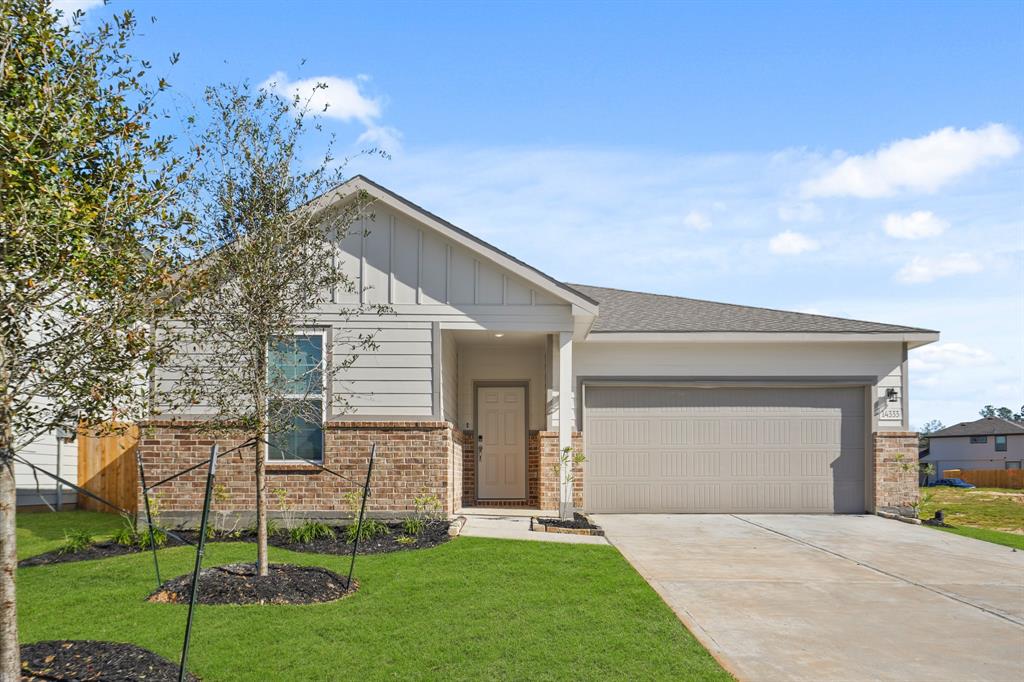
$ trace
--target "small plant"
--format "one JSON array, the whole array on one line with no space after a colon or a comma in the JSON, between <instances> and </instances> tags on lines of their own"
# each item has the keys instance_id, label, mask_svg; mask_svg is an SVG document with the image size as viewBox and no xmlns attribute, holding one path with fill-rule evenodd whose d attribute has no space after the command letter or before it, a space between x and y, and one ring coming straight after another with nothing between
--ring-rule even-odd
<instances>
[{"instance_id":1,"label":"small plant","mask_svg":"<svg viewBox=\"0 0 1024 682\"><path fill-rule=\"evenodd\" d=\"M423 531L425 527L425 523L421 518L414 516L403 519L403 529L408 536L419 536Z\"/></svg>"},{"instance_id":2,"label":"small plant","mask_svg":"<svg viewBox=\"0 0 1024 682\"><path fill-rule=\"evenodd\" d=\"M72 554L83 550L93 545L94 541L90 533L86 531L77 529L73 529L64 533L64 541L57 550L59 554Z\"/></svg>"},{"instance_id":3,"label":"small plant","mask_svg":"<svg viewBox=\"0 0 1024 682\"><path fill-rule=\"evenodd\" d=\"M568 486L571 490L576 479L575 474L575 466L581 464L587 460L583 452L567 445L560 453L558 461L552 465L552 470L556 479L560 480L560 489ZM560 516L563 520L572 519L573 501L571 492L569 500L560 500Z\"/></svg>"},{"instance_id":4,"label":"small plant","mask_svg":"<svg viewBox=\"0 0 1024 682\"><path fill-rule=\"evenodd\" d=\"M122 513L122 525L114 534L112 539L116 544L124 546L135 546L138 542L138 532L135 525L130 516Z\"/></svg>"},{"instance_id":5,"label":"small plant","mask_svg":"<svg viewBox=\"0 0 1024 682\"><path fill-rule=\"evenodd\" d=\"M412 544L416 542L416 539L407 535L404 535L397 538L396 541L399 544L404 546Z\"/></svg>"},{"instance_id":6,"label":"small plant","mask_svg":"<svg viewBox=\"0 0 1024 682\"><path fill-rule=\"evenodd\" d=\"M357 538L361 542L368 541L376 537L389 534L390 530L387 525L371 517L365 517L360 527L356 521L345 528L347 542L351 544L355 542Z\"/></svg>"},{"instance_id":7,"label":"small plant","mask_svg":"<svg viewBox=\"0 0 1024 682\"><path fill-rule=\"evenodd\" d=\"M269 537L277 535L282 532L282 528L280 524L274 519L268 517L266 526L268 538ZM255 527L253 531L255 535Z\"/></svg>"},{"instance_id":8,"label":"small plant","mask_svg":"<svg viewBox=\"0 0 1024 682\"><path fill-rule=\"evenodd\" d=\"M291 528L295 526L295 512L288 498L288 491L284 488L277 488L271 491L275 498L282 517L284 528Z\"/></svg>"},{"instance_id":9,"label":"small plant","mask_svg":"<svg viewBox=\"0 0 1024 682\"><path fill-rule=\"evenodd\" d=\"M167 532L154 524L152 531L152 544L157 548L161 548L167 544L168 536ZM137 544L140 549L151 549L151 536L148 528L138 534Z\"/></svg>"},{"instance_id":10,"label":"small plant","mask_svg":"<svg viewBox=\"0 0 1024 682\"><path fill-rule=\"evenodd\" d=\"M319 539L335 539L335 532L331 527L321 522L311 521L307 521L302 524L290 530L289 535L294 542L305 544L310 544Z\"/></svg>"}]
</instances>

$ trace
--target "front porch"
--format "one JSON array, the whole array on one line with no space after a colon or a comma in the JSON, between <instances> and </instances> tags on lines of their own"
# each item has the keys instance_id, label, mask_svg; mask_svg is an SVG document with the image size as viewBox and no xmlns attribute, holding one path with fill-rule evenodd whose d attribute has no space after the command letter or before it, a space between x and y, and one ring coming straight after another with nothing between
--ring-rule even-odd
<instances>
[{"instance_id":1,"label":"front porch","mask_svg":"<svg viewBox=\"0 0 1024 682\"><path fill-rule=\"evenodd\" d=\"M476 331L444 332L442 340L442 417L454 425L453 494L456 510L470 508L540 510L557 510L559 506L559 453L566 445L582 450L582 436L573 430L571 374L571 334ZM582 506L583 466L576 465L574 475L573 505ZM568 414L563 432L560 414Z\"/></svg>"}]
</instances>

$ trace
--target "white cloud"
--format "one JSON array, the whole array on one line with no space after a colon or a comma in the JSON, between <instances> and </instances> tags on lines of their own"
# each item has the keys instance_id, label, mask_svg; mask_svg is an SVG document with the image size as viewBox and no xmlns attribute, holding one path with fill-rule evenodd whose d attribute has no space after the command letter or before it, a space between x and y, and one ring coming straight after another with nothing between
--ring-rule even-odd
<instances>
[{"instance_id":1,"label":"white cloud","mask_svg":"<svg viewBox=\"0 0 1024 682\"><path fill-rule=\"evenodd\" d=\"M90 10L103 5L103 0L50 0L50 10L53 12L60 11L58 23L63 26L71 25L73 20L74 14L78 11L87 12Z\"/></svg>"},{"instance_id":2,"label":"white cloud","mask_svg":"<svg viewBox=\"0 0 1024 682\"><path fill-rule=\"evenodd\" d=\"M800 233L787 230L771 238L769 244L769 248L772 253L782 255L795 255L819 249L818 242Z\"/></svg>"},{"instance_id":3,"label":"white cloud","mask_svg":"<svg viewBox=\"0 0 1024 682\"><path fill-rule=\"evenodd\" d=\"M699 211L693 210L688 213L684 219L684 224L698 230L706 230L712 226L712 221L710 216Z\"/></svg>"},{"instance_id":4,"label":"white cloud","mask_svg":"<svg viewBox=\"0 0 1024 682\"><path fill-rule=\"evenodd\" d=\"M956 342L943 342L929 345L913 350L910 357L910 366L913 371L930 372L937 372L953 368L985 366L995 363L996 359L991 353L983 349Z\"/></svg>"},{"instance_id":5,"label":"white cloud","mask_svg":"<svg viewBox=\"0 0 1024 682\"><path fill-rule=\"evenodd\" d=\"M903 191L934 192L944 185L992 161L1012 157L1020 150L1021 143L1018 137L1002 124L991 124L975 130L946 127L919 138L898 140L872 153L848 157L822 176L804 182L801 187L803 195L809 197L850 196L864 198L891 196Z\"/></svg>"},{"instance_id":6,"label":"white cloud","mask_svg":"<svg viewBox=\"0 0 1024 682\"><path fill-rule=\"evenodd\" d=\"M974 255L966 252L934 257L916 256L896 273L896 279L901 282L909 284L928 283L940 278L966 274L973 274L982 271L982 264Z\"/></svg>"},{"instance_id":7,"label":"white cloud","mask_svg":"<svg viewBox=\"0 0 1024 682\"><path fill-rule=\"evenodd\" d=\"M902 239L918 239L936 236L943 233L948 227L948 222L939 218L930 211L915 211L906 215L892 213L886 216L884 223L885 232L890 236Z\"/></svg>"},{"instance_id":8,"label":"white cloud","mask_svg":"<svg viewBox=\"0 0 1024 682\"><path fill-rule=\"evenodd\" d=\"M346 123L359 122L365 126L365 130L359 137L356 143L368 143L392 152L397 151L400 145L400 132L393 128L381 125L379 121L382 115L382 104L381 99L370 97L360 87L371 79L363 73L352 79L333 76L324 76L290 81L284 71L277 71L268 78L259 86L289 99L297 96L303 104L308 103L310 112Z\"/></svg>"},{"instance_id":9,"label":"white cloud","mask_svg":"<svg viewBox=\"0 0 1024 682\"><path fill-rule=\"evenodd\" d=\"M822 211L816 204L808 202L797 202L780 204L777 208L777 213L778 217L781 221L789 223L796 222L803 223L819 221L822 217Z\"/></svg>"}]
</instances>

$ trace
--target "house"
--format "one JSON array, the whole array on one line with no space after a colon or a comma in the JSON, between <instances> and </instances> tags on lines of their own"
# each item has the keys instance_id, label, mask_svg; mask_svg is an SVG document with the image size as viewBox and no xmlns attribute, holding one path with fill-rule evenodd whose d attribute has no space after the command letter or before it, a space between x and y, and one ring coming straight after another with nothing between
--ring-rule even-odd
<instances>
[{"instance_id":1,"label":"house","mask_svg":"<svg viewBox=\"0 0 1024 682\"><path fill-rule=\"evenodd\" d=\"M858 513L911 508L917 497L916 434L907 431L908 350L938 340L937 331L562 282L359 175L324 201L343 201L358 189L374 197L374 220L364 219L338 246L340 260L358 286L355 294L332 293L331 303L315 313L321 324L301 333L310 340L309 363L316 363L332 334L376 330L377 349L360 354L341 380L324 388L325 406L340 395L350 407L327 410L322 424L309 424L302 455L354 479L365 471L370 442L379 445L370 508L376 514L403 514L424 491L435 495L449 514L468 507L558 508L561 482L556 474L559 451L572 446L586 454L571 484L575 506L593 512L723 512ZM290 490L292 510L327 518L345 513L342 496L352 485L302 460L272 453L268 466L269 487ZM207 458L211 441L194 430L203 415L181 413L151 421L139 445L151 481ZM251 510L252 461L230 457L219 465L218 478L233 495L220 509ZM190 474L161 488L161 509L171 517L194 515L201 500L203 479ZM390 304L393 315L343 321L337 310L358 301Z\"/></svg>"},{"instance_id":2,"label":"house","mask_svg":"<svg viewBox=\"0 0 1024 682\"><path fill-rule=\"evenodd\" d=\"M77 482L77 448L75 426L68 426L67 428L46 432L28 442L19 442L16 449L19 456L38 467L73 483ZM57 484L55 480L16 460L14 466L17 508L24 510L55 509L59 505L61 509L73 509L77 503L77 495L74 490ZM45 399L39 398L35 402L45 405Z\"/></svg>"},{"instance_id":3,"label":"house","mask_svg":"<svg viewBox=\"0 0 1024 682\"><path fill-rule=\"evenodd\" d=\"M971 422L963 422L929 434L928 454L922 457L922 462L934 464L935 473L929 476L930 480L943 477L943 471L954 469L968 470L985 469L1020 469L1024 460L1024 425L995 417L987 417Z\"/></svg>"}]
</instances>

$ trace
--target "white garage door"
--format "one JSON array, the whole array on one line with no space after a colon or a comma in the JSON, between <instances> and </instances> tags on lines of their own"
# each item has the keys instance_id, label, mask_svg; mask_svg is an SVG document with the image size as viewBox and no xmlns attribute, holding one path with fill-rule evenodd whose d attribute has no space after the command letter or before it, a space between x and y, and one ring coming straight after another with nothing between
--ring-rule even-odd
<instances>
[{"instance_id":1,"label":"white garage door","mask_svg":"<svg viewBox=\"0 0 1024 682\"><path fill-rule=\"evenodd\" d=\"M585 390L584 433L586 459L584 481L585 508L594 512L791 513L860 513L864 511L865 450L864 393L861 388L687 388L587 386Z\"/></svg>"}]
</instances>

